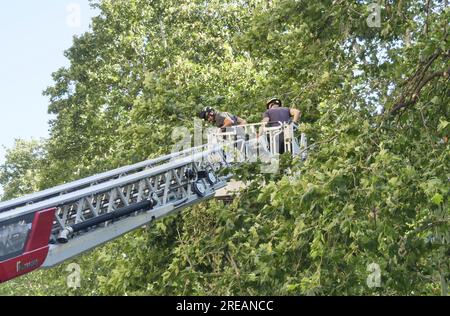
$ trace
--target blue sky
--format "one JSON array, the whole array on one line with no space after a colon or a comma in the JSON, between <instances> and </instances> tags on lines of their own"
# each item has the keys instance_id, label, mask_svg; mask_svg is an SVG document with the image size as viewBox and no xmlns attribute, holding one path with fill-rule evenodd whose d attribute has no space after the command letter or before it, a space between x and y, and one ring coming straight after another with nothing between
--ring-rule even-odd
<instances>
[{"instance_id":1,"label":"blue sky","mask_svg":"<svg viewBox=\"0 0 450 316\"><path fill-rule=\"evenodd\" d=\"M48 98L41 95L47 86L52 84L51 73L55 71L62 66L68 66L68 61L62 53L71 46L74 35L78 35L88 30L91 18L97 13L90 8L88 0L16 0L14 1L3 1L0 7L0 38L1 42L0 59L0 163L4 162L5 146L9 148L13 145L16 138L28 139L48 136L48 121L51 117L47 114Z\"/></svg>"},{"instance_id":2,"label":"blue sky","mask_svg":"<svg viewBox=\"0 0 450 316\"><path fill-rule=\"evenodd\" d=\"M51 73L63 66L68 66L68 61L62 53L71 46L73 36L81 34L89 29L90 19L98 13L90 8L88 0L17 0L13 1L3 1L0 7L0 38L1 42L0 57L0 164L4 162L5 148L11 148L16 138L27 139L48 137L48 122L51 117L47 114L48 102L47 97L42 96L42 91L52 84ZM0 185L0 195L2 190Z\"/></svg>"}]
</instances>

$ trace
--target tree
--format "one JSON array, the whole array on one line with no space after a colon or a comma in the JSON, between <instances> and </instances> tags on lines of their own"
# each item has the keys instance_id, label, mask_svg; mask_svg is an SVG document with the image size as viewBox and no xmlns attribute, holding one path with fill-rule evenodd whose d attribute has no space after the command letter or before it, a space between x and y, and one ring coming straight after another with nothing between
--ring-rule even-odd
<instances>
[{"instance_id":1,"label":"tree","mask_svg":"<svg viewBox=\"0 0 450 316\"><path fill-rule=\"evenodd\" d=\"M38 185L41 177L41 172L44 155L45 154L43 141L35 140L28 141L17 139L12 149L7 149L5 157L5 163L0 166L0 185L5 189L1 200L6 200L21 196L35 191L39 189Z\"/></svg>"},{"instance_id":2,"label":"tree","mask_svg":"<svg viewBox=\"0 0 450 316\"><path fill-rule=\"evenodd\" d=\"M92 21L92 30L75 39L74 44L66 53L71 65L54 73L55 84L45 91L51 100L49 110L55 115L44 161L39 167L38 189L164 153L172 145L171 132L175 126L193 127L191 117L203 106L210 105L233 112L253 122L259 122L266 98L277 94L288 106L297 105L304 113L303 129L312 143L306 163L282 157L282 170L300 171L299 177L288 174L259 174L257 166L252 164L234 171L237 176L251 183L230 206L215 201L205 202L117 240L76 259L82 268L85 282L80 290L66 288L64 266L32 275L17 281L10 291L85 295L92 294L289 295L293 294L348 295L427 295L446 294L449 274L448 182L450 178L448 140L449 129L448 32L449 9L446 1L381 2L381 28L367 25L370 1L351 2L326 0L310 2L287 0L261 1L257 0L201 1L194 0L151 2L141 0L115 1L96 1L101 14ZM379 284L370 279L378 268L381 276ZM45 285L29 289L26 282Z\"/></svg>"}]
</instances>

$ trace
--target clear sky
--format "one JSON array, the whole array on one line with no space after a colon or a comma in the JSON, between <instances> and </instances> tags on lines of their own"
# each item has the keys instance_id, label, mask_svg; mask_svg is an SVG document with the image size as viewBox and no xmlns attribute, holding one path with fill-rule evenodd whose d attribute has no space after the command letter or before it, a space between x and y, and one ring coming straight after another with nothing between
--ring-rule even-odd
<instances>
[{"instance_id":1,"label":"clear sky","mask_svg":"<svg viewBox=\"0 0 450 316\"><path fill-rule=\"evenodd\" d=\"M0 164L4 162L5 146L11 148L16 138L28 139L48 137L48 121L51 117L47 114L48 98L41 95L42 91L52 84L51 73L63 66L68 66L68 61L62 53L71 46L74 35L78 35L88 30L92 16L98 14L89 5L89 0L16 0L12 1L2 1L0 8L0 158Z\"/></svg>"}]
</instances>

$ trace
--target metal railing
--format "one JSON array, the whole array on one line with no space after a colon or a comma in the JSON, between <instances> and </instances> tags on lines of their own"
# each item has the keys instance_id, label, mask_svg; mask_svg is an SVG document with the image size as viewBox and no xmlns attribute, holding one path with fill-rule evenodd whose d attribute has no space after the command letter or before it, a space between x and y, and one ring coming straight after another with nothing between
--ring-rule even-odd
<instances>
[{"instance_id":1,"label":"metal railing","mask_svg":"<svg viewBox=\"0 0 450 316\"><path fill-rule=\"evenodd\" d=\"M269 157L286 152L296 156L300 155L304 161L307 156L307 139L305 134L302 132L299 139L294 135L299 126L294 123L271 122L272 126L266 123L260 123L229 127L224 131L213 132L208 135L208 145L224 145L228 162L244 162L255 162L257 157L262 158Z\"/></svg>"}]
</instances>

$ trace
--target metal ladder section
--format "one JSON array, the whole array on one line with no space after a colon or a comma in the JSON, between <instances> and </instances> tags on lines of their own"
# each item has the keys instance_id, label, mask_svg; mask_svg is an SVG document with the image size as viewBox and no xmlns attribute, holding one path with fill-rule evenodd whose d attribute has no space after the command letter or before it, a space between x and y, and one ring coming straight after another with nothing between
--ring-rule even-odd
<instances>
[{"instance_id":1,"label":"metal ladder section","mask_svg":"<svg viewBox=\"0 0 450 316\"><path fill-rule=\"evenodd\" d=\"M255 152L270 157L276 154L276 136L284 132L286 150L295 156L301 154L302 141L298 143L294 136L293 125L282 124L278 127L265 128L260 138L252 137L259 124L253 124L230 129L222 133L211 133L208 138L208 144L110 171L66 184L17 199L0 203L0 283L30 272L40 267L51 267L140 227L183 208L214 197L216 190L224 187L231 175L219 175L220 170L253 159Z\"/></svg>"}]
</instances>

